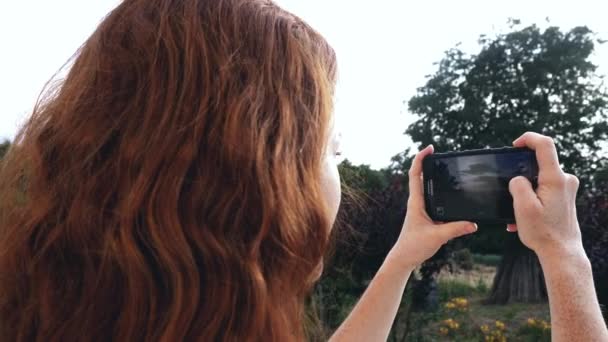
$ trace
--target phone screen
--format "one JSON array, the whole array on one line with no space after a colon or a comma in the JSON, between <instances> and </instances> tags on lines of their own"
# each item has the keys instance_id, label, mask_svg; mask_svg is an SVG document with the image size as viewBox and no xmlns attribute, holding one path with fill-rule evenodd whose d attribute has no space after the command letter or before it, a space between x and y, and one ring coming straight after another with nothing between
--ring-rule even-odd
<instances>
[{"instance_id":1,"label":"phone screen","mask_svg":"<svg viewBox=\"0 0 608 342\"><path fill-rule=\"evenodd\" d=\"M514 222L513 201L508 189L509 181L514 177L521 175L534 182L537 172L536 160L533 151L515 150L511 152L464 155L453 155L447 154L430 158L431 165L425 167L425 173L430 171L430 175L425 175L425 181L429 182L425 188L430 199L431 208L427 208L431 217L448 220L459 220L507 222Z\"/></svg>"}]
</instances>

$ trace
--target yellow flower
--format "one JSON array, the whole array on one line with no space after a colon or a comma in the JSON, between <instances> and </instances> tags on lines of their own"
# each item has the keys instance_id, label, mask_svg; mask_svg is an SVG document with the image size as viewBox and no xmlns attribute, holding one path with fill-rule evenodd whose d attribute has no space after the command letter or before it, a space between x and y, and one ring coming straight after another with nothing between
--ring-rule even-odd
<instances>
[{"instance_id":1,"label":"yellow flower","mask_svg":"<svg viewBox=\"0 0 608 342\"><path fill-rule=\"evenodd\" d=\"M446 327L440 327L439 330L440 334L445 335L447 335L449 331Z\"/></svg>"},{"instance_id":2,"label":"yellow flower","mask_svg":"<svg viewBox=\"0 0 608 342\"><path fill-rule=\"evenodd\" d=\"M527 324L530 326L535 326L536 324L536 320L532 318L528 318L527 320Z\"/></svg>"},{"instance_id":3,"label":"yellow flower","mask_svg":"<svg viewBox=\"0 0 608 342\"><path fill-rule=\"evenodd\" d=\"M502 330L506 329L505 328L505 324L502 322L497 320L495 323L497 329Z\"/></svg>"},{"instance_id":4,"label":"yellow flower","mask_svg":"<svg viewBox=\"0 0 608 342\"><path fill-rule=\"evenodd\" d=\"M459 323L458 323L454 320L451 318L444 320L442 323L449 328L455 330L459 328Z\"/></svg>"},{"instance_id":5,"label":"yellow flower","mask_svg":"<svg viewBox=\"0 0 608 342\"><path fill-rule=\"evenodd\" d=\"M550 328L550 324L545 321L542 321L541 324L543 330L550 330L551 326Z\"/></svg>"},{"instance_id":6,"label":"yellow flower","mask_svg":"<svg viewBox=\"0 0 608 342\"><path fill-rule=\"evenodd\" d=\"M488 325L482 325L480 328L483 333L486 334L490 331L490 329Z\"/></svg>"},{"instance_id":7,"label":"yellow flower","mask_svg":"<svg viewBox=\"0 0 608 342\"><path fill-rule=\"evenodd\" d=\"M466 298L464 298L460 297L462 298L457 298L455 299L455 303L460 306L467 306L468 304L468 302Z\"/></svg>"},{"instance_id":8,"label":"yellow flower","mask_svg":"<svg viewBox=\"0 0 608 342\"><path fill-rule=\"evenodd\" d=\"M455 304L451 302L449 302L445 304L445 308L449 309L453 309L455 308Z\"/></svg>"}]
</instances>

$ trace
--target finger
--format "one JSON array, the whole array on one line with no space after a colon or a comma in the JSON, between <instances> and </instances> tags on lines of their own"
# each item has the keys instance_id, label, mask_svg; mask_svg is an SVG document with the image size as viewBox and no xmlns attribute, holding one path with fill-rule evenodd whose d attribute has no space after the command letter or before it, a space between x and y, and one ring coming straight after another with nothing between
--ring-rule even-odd
<instances>
[{"instance_id":1,"label":"finger","mask_svg":"<svg viewBox=\"0 0 608 342\"><path fill-rule=\"evenodd\" d=\"M532 211L533 210L539 210L542 206L528 179L522 176L517 176L510 180L509 185L509 190L513 198L513 205L516 215L520 213L524 214Z\"/></svg>"},{"instance_id":2,"label":"finger","mask_svg":"<svg viewBox=\"0 0 608 342\"><path fill-rule=\"evenodd\" d=\"M526 132L512 143L516 147L527 147L536 151L536 156L539 167L539 177L546 179L550 179L554 177L561 176L562 172L560 167L556 149L553 140L549 137L533 132Z\"/></svg>"},{"instance_id":3,"label":"finger","mask_svg":"<svg viewBox=\"0 0 608 342\"><path fill-rule=\"evenodd\" d=\"M419 152L415 157L410 168L408 173L409 183L409 204L414 206L423 207L424 203L423 193L422 172L422 162L424 158L428 155L433 153L433 146L429 145L424 149Z\"/></svg>"},{"instance_id":4,"label":"finger","mask_svg":"<svg viewBox=\"0 0 608 342\"><path fill-rule=\"evenodd\" d=\"M477 226L474 222L460 221L443 224L437 227L436 232L440 240L444 243L452 239L477 231Z\"/></svg>"},{"instance_id":5,"label":"finger","mask_svg":"<svg viewBox=\"0 0 608 342\"><path fill-rule=\"evenodd\" d=\"M512 233L517 232L518 228L517 230L517 225L515 224L507 224L507 229L506 227L507 232L508 232Z\"/></svg>"}]
</instances>

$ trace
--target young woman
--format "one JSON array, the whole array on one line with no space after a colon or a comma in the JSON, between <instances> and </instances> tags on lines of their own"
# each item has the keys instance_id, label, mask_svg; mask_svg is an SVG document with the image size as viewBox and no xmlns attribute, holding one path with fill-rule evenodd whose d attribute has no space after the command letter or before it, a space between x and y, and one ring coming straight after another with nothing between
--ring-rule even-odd
<instances>
[{"instance_id":1,"label":"young woman","mask_svg":"<svg viewBox=\"0 0 608 342\"><path fill-rule=\"evenodd\" d=\"M0 336L6 341L249 341L289 341L306 339L302 327L303 301L317 277L339 203L340 189L335 157L340 148L332 124L332 97L336 76L336 55L324 39L301 20L266 0L125 0L109 15L78 52L67 76L59 86L48 91L20 132L0 171ZM537 149L542 171L537 195L521 179L512 183L521 240L538 252L547 276L555 337L584 336L586 340L605 335L593 293L588 262L582 251L573 202L577 182L560 171L551 140L529 133L516 142ZM331 339L338 341L377 341L386 339L407 280L414 267L433 255L444 242L477 229L469 221L435 225L425 214L420 181L422 159L433 150L428 147L418 154L410 171L410 198L402 235L357 306Z\"/></svg>"}]
</instances>

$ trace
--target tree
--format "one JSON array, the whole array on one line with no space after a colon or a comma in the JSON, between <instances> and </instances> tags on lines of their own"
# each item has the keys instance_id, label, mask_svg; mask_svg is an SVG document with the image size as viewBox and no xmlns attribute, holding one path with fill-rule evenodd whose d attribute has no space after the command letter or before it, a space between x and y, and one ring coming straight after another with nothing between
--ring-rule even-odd
<instances>
[{"instance_id":1,"label":"tree","mask_svg":"<svg viewBox=\"0 0 608 342\"><path fill-rule=\"evenodd\" d=\"M407 191L407 171L411 164L411 159L407 151L393 158L391 167L381 170L373 170L367 165L354 165L347 160L338 165L342 182L343 194L336 224L332 232L334 244L333 253L327 261L328 265L321 279L317 284L313 298L314 305L326 329L331 331L341 323L374 276L397 239L401 230L406 211ZM407 330L407 322L411 306L406 305L404 298L388 340L392 341L403 340Z\"/></svg>"},{"instance_id":2,"label":"tree","mask_svg":"<svg viewBox=\"0 0 608 342\"><path fill-rule=\"evenodd\" d=\"M346 159L338 167L342 183L342 199L335 226L332 232L332 238L333 246L331 255L327 258L325 270L323 276L317 284L313 298L318 314L326 329L330 331L336 328L345 318L352 306L361 295L381 264L392 243L390 237L394 234L387 234L385 222L387 212L385 194L390 193L388 180L384 172L371 169L368 165L354 165Z\"/></svg>"},{"instance_id":3,"label":"tree","mask_svg":"<svg viewBox=\"0 0 608 342\"><path fill-rule=\"evenodd\" d=\"M511 145L512 140L526 131L534 131L554 137L561 163L565 170L579 176L583 190L592 187L594 170L604 167L605 160L600 159L601 142L608 140L608 97L603 87L602 78L595 74L596 66L588 60L596 42L593 32L585 27L577 27L565 33L555 26L543 30L534 25L522 28L517 21L511 21L511 32L498 34L493 37L480 36L481 51L475 55L469 55L457 48L448 50L443 60L438 63L438 70L409 102L409 110L420 117L405 131L421 146L433 143L438 151L460 150ZM505 255L495 278L490 301L496 303L515 301L533 302L543 300L546 295L542 273L535 255L521 244L515 236L506 236ZM480 235L486 230L505 227L480 227Z\"/></svg>"}]
</instances>

